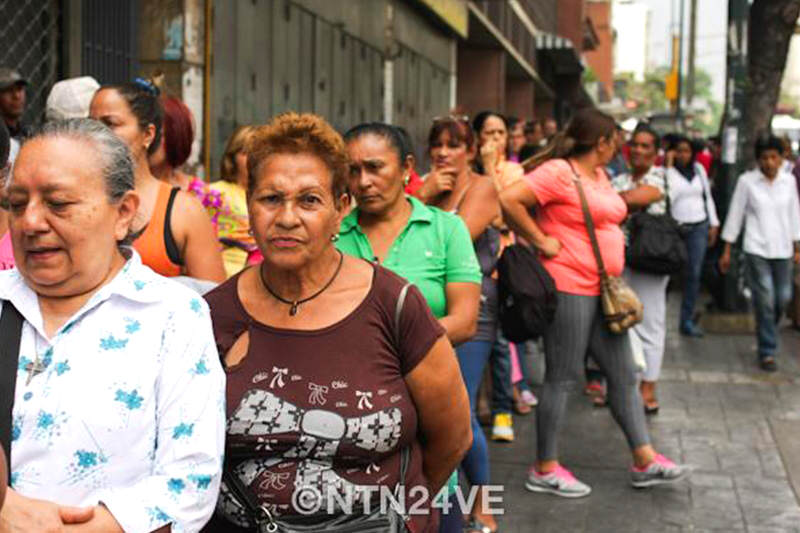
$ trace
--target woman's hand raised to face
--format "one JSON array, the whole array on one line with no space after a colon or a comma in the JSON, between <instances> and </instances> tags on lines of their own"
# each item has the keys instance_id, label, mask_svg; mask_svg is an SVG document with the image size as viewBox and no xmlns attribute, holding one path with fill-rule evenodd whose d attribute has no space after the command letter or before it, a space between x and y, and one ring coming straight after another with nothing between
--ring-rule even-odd
<instances>
[{"instance_id":1,"label":"woman's hand raised to face","mask_svg":"<svg viewBox=\"0 0 800 533\"><path fill-rule=\"evenodd\" d=\"M481 158L486 173L491 175L494 171L498 162L498 153L497 144L491 140L482 145L480 150Z\"/></svg>"},{"instance_id":2,"label":"woman's hand raised to face","mask_svg":"<svg viewBox=\"0 0 800 533\"><path fill-rule=\"evenodd\" d=\"M426 203L436 198L443 193L452 192L456 182L457 172L454 168L448 167L433 168L423 183L418 192L417 196Z\"/></svg>"}]
</instances>

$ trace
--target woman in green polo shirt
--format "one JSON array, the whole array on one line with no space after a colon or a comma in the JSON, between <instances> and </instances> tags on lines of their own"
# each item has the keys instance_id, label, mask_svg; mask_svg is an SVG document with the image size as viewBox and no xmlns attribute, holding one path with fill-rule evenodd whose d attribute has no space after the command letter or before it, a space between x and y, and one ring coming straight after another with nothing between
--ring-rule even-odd
<instances>
[{"instance_id":1,"label":"woman in green polo shirt","mask_svg":"<svg viewBox=\"0 0 800 533\"><path fill-rule=\"evenodd\" d=\"M369 123L354 127L345 134L351 164L349 188L358 205L342 222L337 247L345 253L379 263L414 283L422 293L435 316L446 330L451 344L457 345L470 339L476 333L480 296L481 274L469 232L463 221L456 215L428 206L404 193L404 185L410 170L407 155L411 152L395 127L381 123ZM454 509L447 515L458 518L460 531L460 510ZM451 487L458 483L454 472L450 483Z\"/></svg>"}]
</instances>

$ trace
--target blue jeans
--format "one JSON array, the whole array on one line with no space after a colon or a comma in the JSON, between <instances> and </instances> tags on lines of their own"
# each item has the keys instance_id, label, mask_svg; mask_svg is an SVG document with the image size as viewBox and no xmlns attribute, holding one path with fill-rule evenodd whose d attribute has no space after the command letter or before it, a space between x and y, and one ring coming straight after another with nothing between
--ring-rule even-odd
<instances>
[{"instance_id":1,"label":"blue jeans","mask_svg":"<svg viewBox=\"0 0 800 533\"><path fill-rule=\"evenodd\" d=\"M523 343L515 344L518 352L519 364L523 379L516 384L520 392L525 391L531 391L530 387L531 385L531 372L529 362L529 357L528 348L535 350L537 346L532 342Z\"/></svg>"},{"instance_id":2,"label":"blue jeans","mask_svg":"<svg viewBox=\"0 0 800 533\"><path fill-rule=\"evenodd\" d=\"M746 260L747 281L752 291L757 327L757 336L758 352L760 357L774 356L778 348L778 336L777 325L787 305L792 297L792 259L769 259L746 253Z\"/></svg>"},{"instance_id":3,"label":"blue jeans","mask_svg":"<svg viewBox=\"0 0 800 533\"><path fill-rule=\"evenodd\" d=\"M463 533L464 527L464 523L463 516L459 507L458 498L457 494L453 494L449 497L448 512L442 512L440 516L439 528L438 533Z\"/></svg>"},{"instance_id":4,"label":"blue jeans","mask_svg":"<svg viewBox=\"0 0 800 533\"><path fill-rule=\"evenodd\" d=\"M492 389L491 410L493 416L500 413L511 414L512 402L513 396L511 378L511 357L508 340L498 331L497 337L490 354L490 360L492 380Z\"/></svg>"},{"instance_id":5,"label":"blue jeans","mask_svg":"<svg viewBox=\"0 0 800 533\"><path fill-rule=\"evenodd\" d=\"M471 412L471 423L473 435L473 444L462 461L461 466L470 485L487 485L489 481L489 462L487 441L477 417L477 397L484 370L488 360L492 346L491 341L469 341L457 346L456 352L463 380L468 393Z\"/></svg>"},{"instance_id":6,"label":"blue jeans","mask_svg":"<svg viewBox=\"0 0 800 533\"><path fill-rule=\"evenodd\" d=\"M703 264L708 244L709 222L707 221L695 224L689 224L684 226L685 233L684 238L688 254L688 260L683 298L680 311L680 326L683 327L687 324L692 322L696 300L700 289Z\"/></svg>"}]
</instances>

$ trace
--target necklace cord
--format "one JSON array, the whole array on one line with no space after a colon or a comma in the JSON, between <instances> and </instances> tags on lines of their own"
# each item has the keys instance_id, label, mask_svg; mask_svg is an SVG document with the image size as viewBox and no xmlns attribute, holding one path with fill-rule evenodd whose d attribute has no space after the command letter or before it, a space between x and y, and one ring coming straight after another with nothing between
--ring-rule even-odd
<instances>
[{"instance_id":1,"label":"necklace cord","mask_svg":"<svg viewBox=\"0 0 800 533\"><path fill-rule=\"evenodd\" d=\"M335 279L337 278L343 263L343 254L339 249L335 250L339 253L339 261L336 269L332 276L325 285L316 292L307 298L295 300L289 300L284 298L279 295L271 288L266 279L264 272L263 263L259 268L259 274L262 283L269 294L280 302L291 306L289 312L289 316L295 316L298 310L298 306L316 298L331 286Z\"/></svg>"}]
</instances>

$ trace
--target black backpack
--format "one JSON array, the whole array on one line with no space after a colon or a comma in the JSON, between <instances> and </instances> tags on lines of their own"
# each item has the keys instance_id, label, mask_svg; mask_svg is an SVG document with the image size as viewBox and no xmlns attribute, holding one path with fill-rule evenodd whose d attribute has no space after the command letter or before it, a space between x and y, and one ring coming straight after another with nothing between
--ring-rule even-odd
<instances>
[{"instance_id":1,"label":"black backpack","mask_svg":"<svg viewBox=\"0 0 800 533\"><path fill-rule=\"evenodd\" d=\"M537 338L542 335L553 319L557 304L557 296L555 284L552 278L540 262L535 250L525 245L516 244L506 247L497 263L500 325L504 335L509 341L518 343Z\"/></svg>"}]
</instances>

